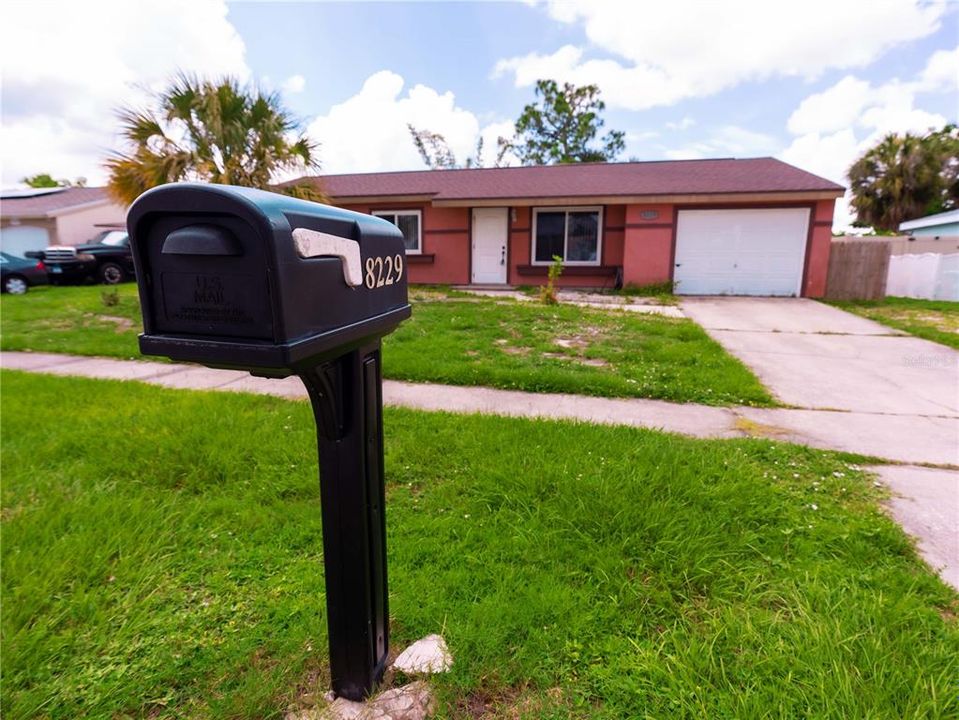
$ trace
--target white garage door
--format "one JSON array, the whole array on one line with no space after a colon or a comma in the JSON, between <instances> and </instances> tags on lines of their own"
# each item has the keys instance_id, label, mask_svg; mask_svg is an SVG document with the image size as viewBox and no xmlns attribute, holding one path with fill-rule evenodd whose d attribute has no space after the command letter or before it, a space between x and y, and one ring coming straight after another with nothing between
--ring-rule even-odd
<instances>
[{"instance_id":1,"label":"white garage door","mask_svg":"<svg viewBox=\"0 0 959 720\"><path fill-rule=\"evenodd\" d=\"M723 295L796 296L800 295L810 210L803 208L783 208L779 209L718 210L685 210L678 213L674 276L677 293L689 295Z\"/></svg>"},{"instance_id":2,"label":"white garage door","mask_svg":"<svg viewBox=\"0 0 959 720\"><path fill-rule=\"evenodd\" d=\"M10 226L0 230L0 251L22 258L27 251L42 250L48 246L48 234L47 229L27 226Z\"/></svg>"}]
</instances>

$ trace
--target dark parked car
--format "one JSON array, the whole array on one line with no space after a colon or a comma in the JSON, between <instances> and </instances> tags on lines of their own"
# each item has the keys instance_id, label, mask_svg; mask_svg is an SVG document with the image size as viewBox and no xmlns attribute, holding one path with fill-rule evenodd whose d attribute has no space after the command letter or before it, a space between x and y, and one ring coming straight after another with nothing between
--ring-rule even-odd
<instances>
[{"instance_id":1,"label":"dark parked car","mask_svg":"<svg viewBox=\"0 0 959 720\"><path fill-rule=\"evenodd\" d=\"M43 262L35 259L25 259L5 253L0 253L0 288L5 292L18 295L26 293L29 287L39 285L45 285L48 281L47 274Z\"/></svg>"},{"instance_id":2,"label":"dark parked car","mask_svg":"<svg viewBox=\"0 0 959 720\"><path fill-rule=\"evenodd\" d=\"M51 284L62 284L92 280L110 285L134 278L134 269L128 234L124 231L112 230L103 232L89 243L76 246L51 246L42 251L41 257L46 266Z\"/></svg>"}]
</instances>

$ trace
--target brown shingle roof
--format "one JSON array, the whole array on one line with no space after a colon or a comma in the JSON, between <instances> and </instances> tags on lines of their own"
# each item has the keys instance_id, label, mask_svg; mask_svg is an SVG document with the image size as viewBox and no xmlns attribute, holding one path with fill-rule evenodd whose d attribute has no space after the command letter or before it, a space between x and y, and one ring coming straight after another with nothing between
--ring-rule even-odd
<instances>
[{"instance_id":1,"label":"brown shingle roof","mask_svg":"<svg viewBox=\"0 0 959 720\"><path fill-rule=\"evenodd\" d=\"M432 200L449 200L526 198L727 194L731 193L844 192L842 186L773 158L755 158L621 163L596 163L526 167L437 170L331 175L300 179L320 183L331 198L394 196L432 196Z\"/></svg>"},{"instance_id":2,"label":"brown shingle roof","mask_svg":"<svg viewBox=\"0 0 959 720\"><path fill-rule=\"evenodd\" d=\"M21 218L28 218L47 217L75 206L80 206L109 199L105 188L99 187L69 187L56 192L47 193L26 197L6 197L0 200L0 212L4 217Z\"/></svg>"}]
</instances>

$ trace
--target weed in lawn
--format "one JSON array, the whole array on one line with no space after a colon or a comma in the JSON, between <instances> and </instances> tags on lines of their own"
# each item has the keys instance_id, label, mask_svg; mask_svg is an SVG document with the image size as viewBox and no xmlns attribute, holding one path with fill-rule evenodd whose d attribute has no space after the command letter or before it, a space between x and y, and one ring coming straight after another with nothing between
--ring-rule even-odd
<instances>
[{"instance_id":1,"label":"weed in lawn","mask_svg":"<svg viewBox=\"0 0 959 720\"><path fill-rule=\"evenodd\" d=\"M539 298L545 305L554 305L558 303L556 285L564 269L562 258L554 254L547 275L547 283L539 289Z\"/></svg>"},{"instance_id":2,"label":"weed in lawn","mask_svg":"<svg viewBox=\"0 0 959 720\"><path fill-rule=\"evenodd\" d=\"M120 301L119 292L117 288L112 288L101 293L101 301L105 307L113 307L119 305Z\"/></svg>"},{"instance_id":3,"label":"weed in lawn","mask_svg":"<svg viewBox=\"0 0 959 720\"><path fill-rule=\"evenodd\" d=\"M479 711L503 718L748 717L955 717L959 635L953 615L957 596L919 562L909 541L879 507L880 493L852 458L763 440L699 441L635 429L393 410L385 414L392 642L397 648L432 632L443 632L456 659L451 674L435 678L443 718L466 718ZM2 647L4 716L10 718L141 717L278 718L310 689L325 686L326 633L313 421L308 404L266 397L173 391L143 385L3 372L2 376Z\"/></svg>"}]
</instances>

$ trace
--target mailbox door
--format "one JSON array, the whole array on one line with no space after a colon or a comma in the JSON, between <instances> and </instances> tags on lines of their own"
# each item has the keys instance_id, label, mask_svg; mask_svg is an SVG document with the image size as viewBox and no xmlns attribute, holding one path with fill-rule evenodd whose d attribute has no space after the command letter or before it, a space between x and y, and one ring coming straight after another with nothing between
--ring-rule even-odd
<instances>
[{"instance_id":1,"label":"mailbox door","mask_svg":"<svg viewBox=\"0 0 959 720\"><path fill-rule=\"evenodd\" d=\"M254 228L237 216L210 214L185 214L158 217L147 230L146 250L150 271L154 332L173 335L195 335L252 340L273 341L275 335L266 247Z\"/></svg>"}]
</instances>

